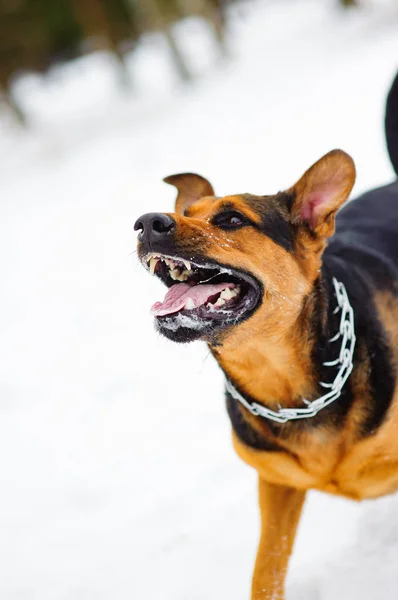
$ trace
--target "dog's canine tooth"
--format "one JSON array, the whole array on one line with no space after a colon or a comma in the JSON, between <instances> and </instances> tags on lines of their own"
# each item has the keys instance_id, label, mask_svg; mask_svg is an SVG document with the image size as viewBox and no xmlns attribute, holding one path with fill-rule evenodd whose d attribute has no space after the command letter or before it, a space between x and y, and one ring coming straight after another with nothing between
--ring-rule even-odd
<instances>
[{"instance_id":1,"label":"dog's canine tooth","mask_svg":"<svg viewBox=\"0 0 398 600\"><path fill-rule=\"evenodd\" d=\"M187 271L190 271L191 269L191 263L188 261L184 259L182 259L183 262L185 266Z\"/></svg>"},{"instance_id":2,"label":"dog's canine tooth","mask_svg":"<svg viewBox=\"0 0 398 600\"><path fill-rule=\"evenodd\" d=\"M184 308L188 310L191 310L195 308L195 306L194 301L190 298L188 298L187 302L185 304Z\"/></svg>"},{"instance_id":3,"label":"dog's canine tooth","mask_svg":"<svg viewBox=\"0 0 398 600\"><path fill-rule=\"evenodd\" d=\"M153 275L155 271L156 266L159 260L157 257L151 257L149 264L150 268L150 273Z\"/></svg>"},{"instance_id":4,"label":"dog's canine tooth","mask_svg":"<svg viewBox=\"0 0 398 600\"><path fill-rule=\"evenodd\" d=\"M220 296L216 302L215 304L214 302L214 306L219 307L224 305L225 304L225 300Z\"/></svg>"}]
</instances>

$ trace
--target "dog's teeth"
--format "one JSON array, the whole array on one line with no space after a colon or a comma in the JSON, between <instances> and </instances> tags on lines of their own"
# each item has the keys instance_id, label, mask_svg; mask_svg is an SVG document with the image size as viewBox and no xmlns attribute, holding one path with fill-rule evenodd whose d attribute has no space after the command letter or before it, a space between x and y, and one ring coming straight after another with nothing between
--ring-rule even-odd
<instances>
[{"instance_id":1,"label":"dog's teeth","mask_svg":"<svg viewBox=\"0 0 398 600\"><path fill-rule=\"evenodd\" d=\"M178 267L174 269L170 269L169 273L171 278L174 280L184 282L182 281L186 281L192 274L192 271L183 270L182 273Z\"/></svg>"},{"instance_id":2,"label":"dog's teeth","mask_svg":"<svg viewBox=\"0 0 398 600\"><path fill-rule=\"evenodd\" d=\"M168 264L170 271L175 270L176 265L175 264L172 260L169 260L167 264Z\"/></svg>"},{"instance_id":3,"label":"dog's teeth","mask_svg":"<svg viewBox=\"0 0 398 600\"><path fill-rule=\"evenodd\" d=\"M216 302L215 304L214 302L214 306L219 307L224 305L225 304L225 300L220 296Z\"/></svg>"},{"instance_id":4,"label":"dog's teeth","mask_svg":"<svg viewBox=\"0 0 398 600\"><path fill-rule=\"evenodd\" d=\"M227 300L231 299L234 295L230 289L229 288L225 288L220 295L220 298Z\"/></svg>"},{"instance_id":5,"label":"dog's teeth","mask_svg":"<svg viewBox=\"0 0 398 600\"><path fill-rule=\"evenodd\" d=\"M194 301L190 298L189 297L185 304L184 308L188 310L191 310L195 308L195 306Z\"/></svg>"},{"instance_id":6,"label":"dog's teeth","mask_svg":"<svg viewBox=\"0 0 398 600\"><path fill-rule=\"evenodd\" d=\"M184 259L183 258L183 262L185 266L187 271L190 271L191 269L191 263L188 261Z\"/></svg>"},{"instance_id":7,"label":"dog's teeth","mask_svg":"<svg viewBox=\"0 0 398 600\"><path fill-rule=\"evenodd\" d=\"M179 279L182 281L186 281L190 276L191 274L192 276L192 271L190 270L184 270L180 275Z\"/></svg>"},{"instance_id":8,"label":"dog's teeth","mask_svg":"<svg viewBox=\"0 0 398 600\"><path fill-rule=\"evenodd\" d=\"M229 300L235 297L239 294L240 289L238 285L237 287L230 289L232 288L228 288L224 289L220 295L220 297L226 300Z\"/></svg>"},{"instance_id":9,"label":"dog's teeth","mask_svg":"<svg viewBox=\"0 0 398 600\"><path fill-rule=\"evenodd\" d=\"M179 280L179 270L177 269L173 270L171 270L169 271L170 277L174 280Z\"/></svg>"},{"instance_id":10,"label":"dog's teeth","mask_svg":"<svg viewBox=\"0 0 398 600\"><path fill-rule=\"evenodd\" d=\"M231 299L239 295L240 293L240 286L236 286L235 288L229 290L230 294L230 299Z\"/></svg>"},{"instance_id":11,"label":"dog's teeth","mask_svg":"<svg viewBox=\"0 0 398 600\"><path fill-rule=\"evenodd\" d=\"M152 257L150 260L150 273L153 275L155 271L155 269L159 259L155 257Z\"/></svg>"}]
</instances>

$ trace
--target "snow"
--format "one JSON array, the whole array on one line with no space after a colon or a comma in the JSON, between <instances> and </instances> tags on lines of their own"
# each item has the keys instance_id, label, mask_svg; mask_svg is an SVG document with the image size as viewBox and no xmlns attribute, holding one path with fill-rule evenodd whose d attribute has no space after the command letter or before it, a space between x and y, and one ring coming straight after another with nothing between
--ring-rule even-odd
<instances>
[{"instance_id":1,"label":"snow","mask_svg":"<svg viewBox=\"0 0 398 600\"><path fill-rule=\"evenodd\" d=\"M392 180L393 174L386 155L382 123L386 92L398 65L398 11L395 1L382 0L346 14L336 9L334 0L272 0L238 5L233 12L229 36L231 60L220 58L200 21L189 20L177 29L182 43L186 43L197 78L187 89L178 82L158 37L148 38L129 62L132 90L122 94L110 58L100 53L54 71L46 81L31 75L16 87L33 126L26 133L16 129L5 114L0 122L0 245L2 309L0 319L0 451L3 458L0 473L0 596L9 600L132 600L247 599L258 531L255 473L237 459L231 447L229 422L223 405L222 376L203 345L177 346L155 334L149 308L163 290L136 261L133 223L142 212L173 209L174 191L160 180L174 172L197 171L210 179L219 194L244 192L271 193L291 185L313 161L336 146L353 154L358 170L356 193ZM397 596L398 498L392 497L359 504L311 492L300 528L289 575L288 600L347 600Z\"/></svg>"}]
</instances>

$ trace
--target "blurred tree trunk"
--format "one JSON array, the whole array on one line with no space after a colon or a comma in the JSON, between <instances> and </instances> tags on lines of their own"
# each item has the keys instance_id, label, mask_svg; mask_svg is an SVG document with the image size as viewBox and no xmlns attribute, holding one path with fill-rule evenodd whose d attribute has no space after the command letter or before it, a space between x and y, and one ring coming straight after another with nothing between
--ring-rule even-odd
<instances>
[{"instance_id":1,"label":"blurred tree trunk","mask_svg":"<svg viewBox=\"0 0 398 600\"><path fill-rule=\"evenodd\" d=\"M225 39L225 29L226 21L225 14L226 0L177 0L182 16L199 15L205 19L209 25L220 48L223 53L227 55L227 51Z\"/></svg>"},{"instance_id":2,"label":"blurred tree trunk","mask_svg":"<svg viewBox=\"0 0 398 600\"><path fill-rule=\"evenodd\" d=\"M358 6L358 1L356 0L340 0L340 3L345 7L349 7Z\"/></svg>"},{"instance_id":3,"label":"blurred tree trunk","mask_svg":"<svg viewBox=\"0 0 398 600\"><path fill-rule=\"evenodd\" d=\"M112 51L117 52L117 48L115 45L110 27L103 8L101 0L84 0L82 3L81 0L70 0L71 5L75 19L79 24L83 32L84 38L95 41L97 38L97 43L99 43L104 47L109 47Z\"/></svg>"},{"instance_id":4,"label":"blurred tree trunk","mask_svg":"<svg viewBox=\"0 0 398 600\"><path fill-rule=\"evenodd\" d=\"M170 25L166 25L164 30L164 34L168 43L171 53L174 64L181 78L185 81L191 80L191 74L179 49L174 36L171 30Z\"/></svg>"},{"instance_id":5,"label":"blurred tree trunk","mask_svg":"<svg viewBox=\"0 0 398 600\"><path fill-rule=\"evenodd\" d=\"M2 92L6 103L8 105L17 121L20 125L25 126L27 125L27 119L20 106L15 100L9 86L5 88Z\"/></svg>"},{"instance_id":6,"label":"blurred tree trunk","mask_svg":"<svg viewBox=\"0 0 398 600\"><path fill-rule=\"evenodd\" d=\"M119 80L124 87L129 87L131 82L122 54L119 47L121 40L117 34L117 30L114 24L107 14L102 0L70 0L74 16L82 29L84 37L91 44L94 49L108 49L113 53L117 60L117 66L119 73Z\"/></svg>"},{"instance_id":7,"label":"blurred tree trunk","mask_svg":"<svg viewBox=\"0 0 398 600\"><path fill-rule=\"evenodd\" d=\"M177 14L175 13L173 3L171 5L163 0L127 0L133 9L137 10L141 16L143 23L142 30L159 30L163 32L168 43L174 65L181 78L185 81L191 80L191 74L189 69L177 43L171 27L172 19L172 15L177 21Z\"/></svg>"}]
</instances>

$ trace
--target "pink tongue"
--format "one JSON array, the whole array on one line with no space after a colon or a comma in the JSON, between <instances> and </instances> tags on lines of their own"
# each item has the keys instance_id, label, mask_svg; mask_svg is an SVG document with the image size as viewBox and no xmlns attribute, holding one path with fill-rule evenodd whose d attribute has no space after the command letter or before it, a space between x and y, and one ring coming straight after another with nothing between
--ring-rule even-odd
<instances>
[{"instance_id":1,"label":"pink tongue","mask_svg":"<svg viewBox=\"0 0 398 600\"><path fill-rule=\"evenodd\" d=\"M188 300L191 299L196 307L198 307L205 304L209 298L221 292L225 289L234 287L234 283L206 284L192 286L185 283L180 283L172 286L167 293L163 302L157 302L153 305L151 310L155 316L162 316L175 313L184 308Z\"/></svg>"}]
</instances>

